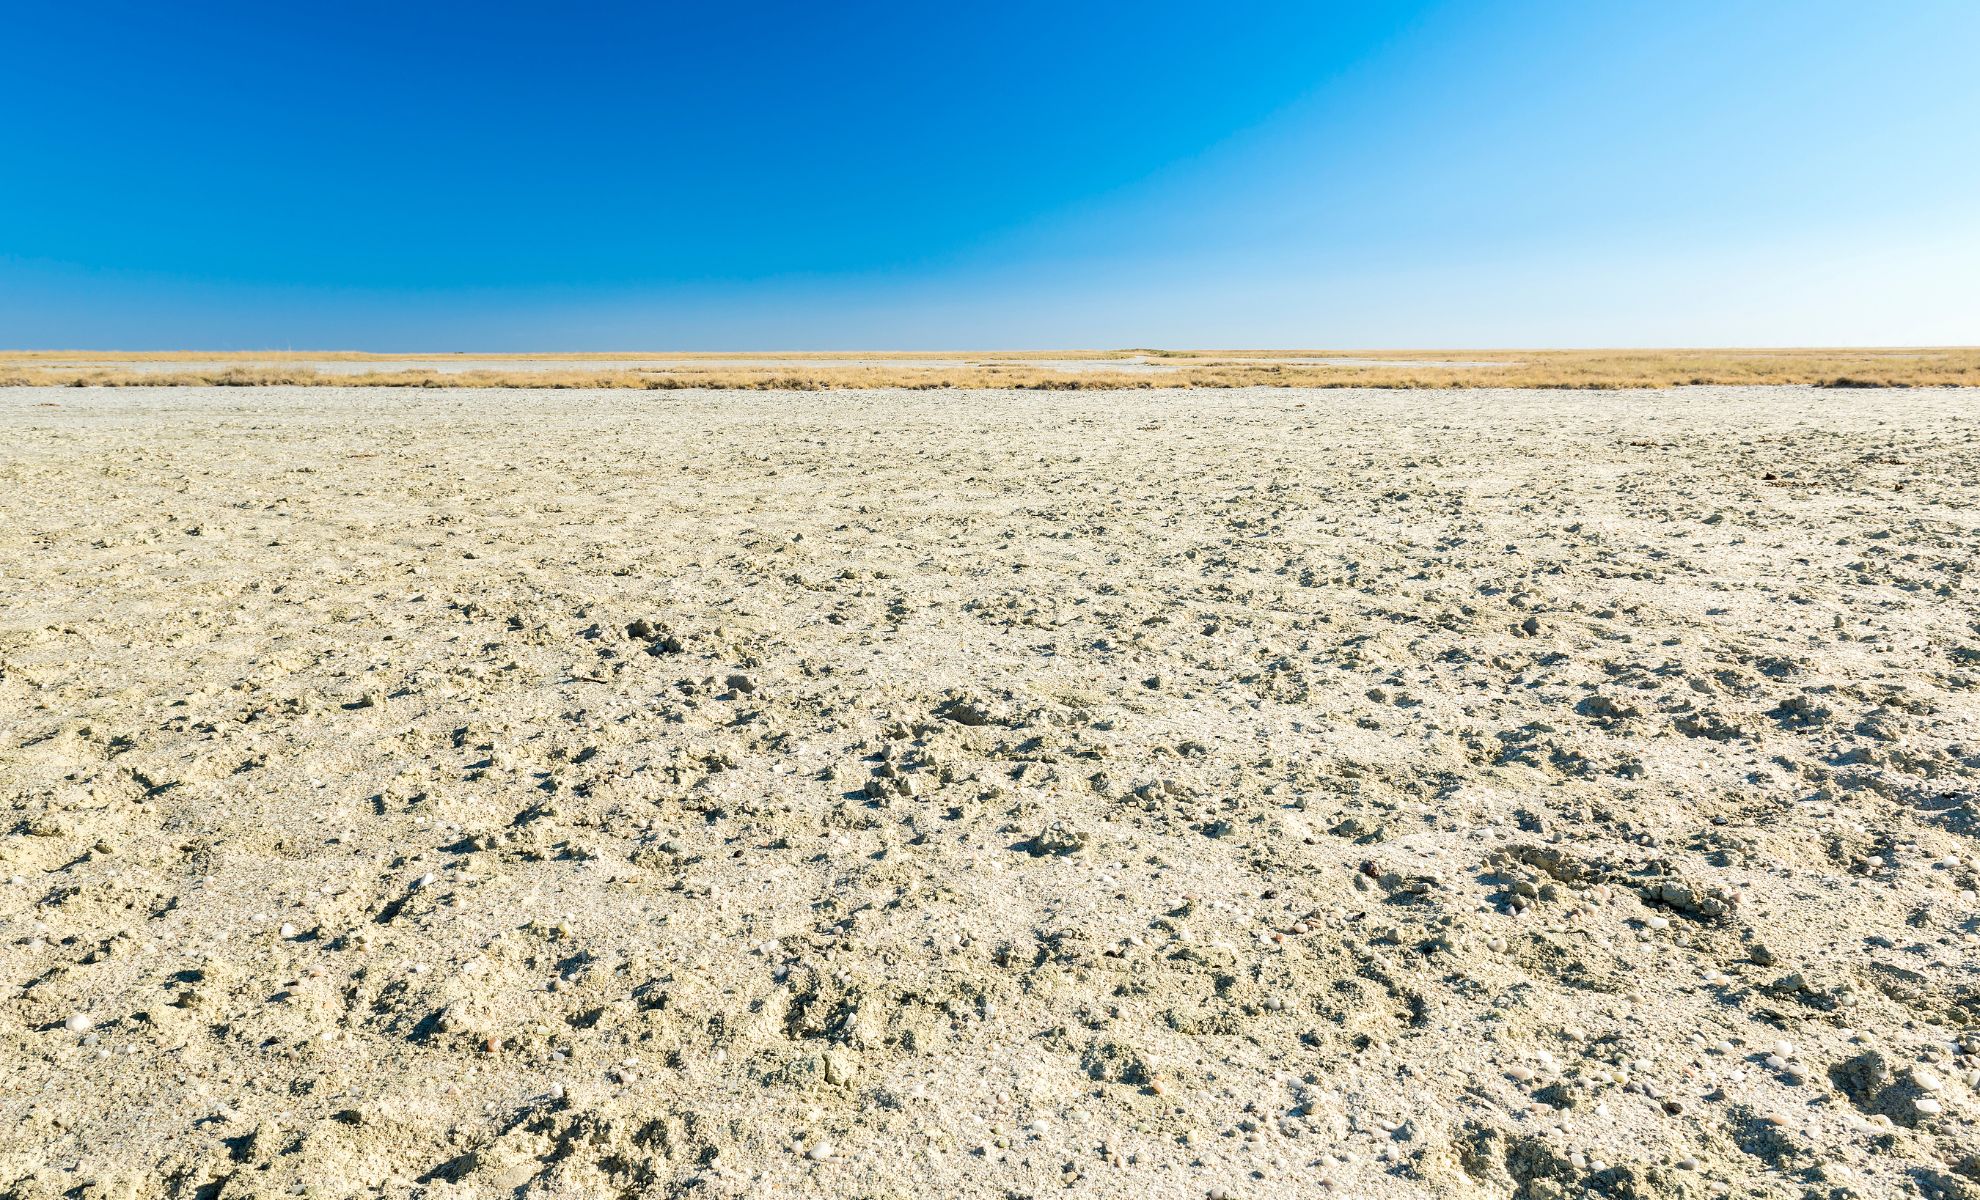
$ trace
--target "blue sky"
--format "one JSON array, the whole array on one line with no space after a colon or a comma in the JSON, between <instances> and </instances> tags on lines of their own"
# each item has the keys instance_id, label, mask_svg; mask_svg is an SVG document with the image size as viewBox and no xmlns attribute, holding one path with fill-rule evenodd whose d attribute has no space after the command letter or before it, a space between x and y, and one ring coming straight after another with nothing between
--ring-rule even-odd
<instances>
[{"instance_id":1,"label":"blue sky","mask_svg":"<svg viewBox=\"0 0 1980 1200\"><path fill-rule=\"evenodd\" d=\"M549 5L540 3L110 4L10 5L8 65L0 84L0 346L17 347L369 348L378 350L1851 344L1980 342L1980 4L1944 3L1285 3Z\"/></svg>"}]
</instances>

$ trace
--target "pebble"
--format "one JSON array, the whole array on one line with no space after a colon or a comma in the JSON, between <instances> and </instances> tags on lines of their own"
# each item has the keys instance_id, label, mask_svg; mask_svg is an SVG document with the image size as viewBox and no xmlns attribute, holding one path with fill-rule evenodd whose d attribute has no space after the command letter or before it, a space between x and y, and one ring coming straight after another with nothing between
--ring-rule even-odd
<instances>
[{"instance_id":1,"label":"pebble","mask_svg":"<svg viewBox=\"0 0 1980 1200\"><path fill-rule=\"evenodd\" d=\"M833 1157L835 1153L835 1147L830 1143L823 1140L812 1145L805 1153L806 1158L816 1162L823 1162Z\"/></svg>"},{"instance_id":2,"label":"pebble","mask_svg":"<svg viewBox=\"0 0 1980 1200\"><path fill-rule=\"evenodd\" d=\"M79 1033L89 1031L95 1023L92 1018L83 1014L77 1014L65 1019L64 1028L71 1032Z\"/></svg>"}]
</instances>

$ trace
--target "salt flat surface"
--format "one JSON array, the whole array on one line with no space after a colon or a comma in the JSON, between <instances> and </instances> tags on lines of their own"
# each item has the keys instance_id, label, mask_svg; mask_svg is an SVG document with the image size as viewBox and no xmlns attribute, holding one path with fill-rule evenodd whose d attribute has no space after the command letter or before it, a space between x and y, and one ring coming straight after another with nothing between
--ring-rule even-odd
<instances>
[{"instance_id":1,"label":"salt flat surface","mask_svg":"<svg viewBox=\"0 0 1980 1200\"><path fill-rule=\"evenodd\" d=\"M0 770L12 806L0 870L0 1157L8 1195L1503 1197L1627 1196L1960 1194L1976 1137L1976 828L1980 419L1960 392L1697 389L1654 393L1284 391L733 393L56 388L0 391Z\"/></svg>"},{"instance_id":2,"label":"salt flat surface","mask_svg":"<svg viewBox=\"0 0 1980 1200\"><path fill-rule=\"evenodd\" d=\"M743 356L678 359L495 359L470 356L449 356L415 360L257 359L252 358L155 361L119 361L84 358L34 361L33 366L54 369L109 368L143 373L208 372L235 369L305 369L328 375L421 371L445 374L475 371L654 371L677 372L701 370L768 369L800 370L872 368L950 370L984 366L1076 372L1100 371L1169 373L1192 367L1226 364L1275 364L1352 367L1383 366L1403 368L1439 367L1468 368L1506 365L1502 363L1461 360L1343 358L1147 359L1109 359L861 358L775 358Z\"/></svg>"}]
</instances>

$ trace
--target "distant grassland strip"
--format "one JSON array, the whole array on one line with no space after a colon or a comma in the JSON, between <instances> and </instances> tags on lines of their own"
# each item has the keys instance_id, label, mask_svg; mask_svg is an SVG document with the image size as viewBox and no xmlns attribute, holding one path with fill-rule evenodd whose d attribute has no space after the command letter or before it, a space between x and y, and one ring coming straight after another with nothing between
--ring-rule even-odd
<instances>
[{"instance_id":1,"label":"distant grassland strip","mask_svg":"<svg viewBox=\"0 0 1980 1200\"><path fill-rule=\"evenodd\" d=\"M121 354L41 352L0 353L0 386L296 386L574 389L578 388L790 390L992 388L1055 390L1270 387L1626 389L1714 385L1807 385L1833 387L1980 387L1980 347L1895 349L1395 351L1048 351L969 354L972 366L918 365L916 359L956 358L956 354L836 353L751 354L751 358L803 358L803 365L697 366L697 357L713 360L737 356L661 354L475 355L474 361L666 359L666 366L636 368L436 371L393 367L393 361L433 360L437 355L369 355L352 352L219 355L190 352ZM1029 364L1032 358L1095 360L1155 359L1178 368L1172 371L1085 369L1067 372ZM141 372L122 363L225 360L242 359L244 365ZM377 361L379 370L355 373L323 372L283 361ZM1275 358L1395 359L1398 365L1278 363ZM1441 367L1424 363L1439 358L1480 365ZM86 360L89 365L43 366L56 359ZM820 360L848 359L844 368Z\"/></svg>"}]
</instances>

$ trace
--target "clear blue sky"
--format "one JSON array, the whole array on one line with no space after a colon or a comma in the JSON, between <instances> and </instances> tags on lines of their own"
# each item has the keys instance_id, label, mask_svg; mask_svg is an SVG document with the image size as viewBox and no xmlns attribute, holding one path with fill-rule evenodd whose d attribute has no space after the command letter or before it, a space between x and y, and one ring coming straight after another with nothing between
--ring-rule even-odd
<instances>
[{"instance_id":1,"label":"clear blue sky","mask_svg":"<svg viewBox=\"0 0 1980 1200\"><path fill-rule=\"evenodd\" d=\"M92 3L10 3L0 115L0 346L125 348L616 349L1980 343L1980 3L1898 2L1226 3L740 4Z\"/></svg>"}]
</instances>

